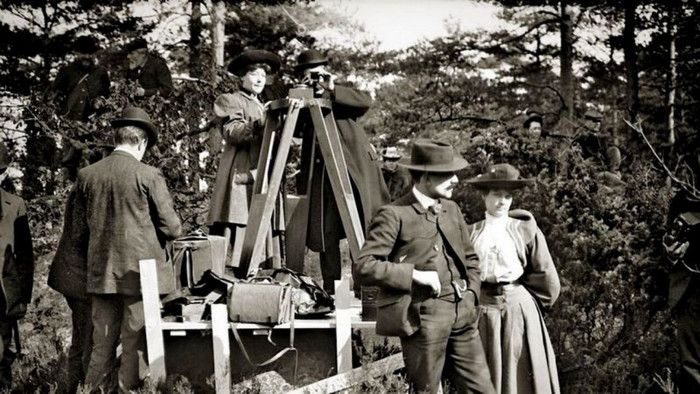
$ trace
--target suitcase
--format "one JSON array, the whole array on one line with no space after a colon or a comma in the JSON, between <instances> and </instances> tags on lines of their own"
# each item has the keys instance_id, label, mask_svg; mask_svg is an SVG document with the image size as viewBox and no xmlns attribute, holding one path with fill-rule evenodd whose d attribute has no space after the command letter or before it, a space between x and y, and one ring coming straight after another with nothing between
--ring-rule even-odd
<instances>
[{"instance_id":1,"label":"suitcase","mask_svg":"<svg viewBox=\"0 0 700 394\"><path fill-rule=\"evenodd\" d=\"M273 282L271 278L262 278L256 277L244 282L237 282L228 288L227 304L230 320L235 322L254 323L276 325L292 321L294 316L294 309L292 303L292 287L286 283Z\"/></svg>"},{"instance_id":2,"label":"suitcase","mask_svg":"<svg viewBox=\"0 0 700 394\"><path fill-rule=\"evenodd\" d=\"M173 264L176 282L177 287L184 287L191 288L200 281L205 271L210 270L214 273L220 276L224 275L225 263L228 247L226 237L220 236L206 235L199 231L172 241L172 248Z\"/></svg>"}]
</instances>

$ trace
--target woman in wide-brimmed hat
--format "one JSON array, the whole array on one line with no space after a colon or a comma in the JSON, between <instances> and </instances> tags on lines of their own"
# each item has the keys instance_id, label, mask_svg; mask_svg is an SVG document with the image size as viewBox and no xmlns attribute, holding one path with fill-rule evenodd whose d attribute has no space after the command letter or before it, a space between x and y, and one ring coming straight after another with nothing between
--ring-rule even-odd
<instances>
[{"instance_id":1,"label":"woman in wide-brimmed hat","mask_svg":"<svg viewBox=\"0 0 700 394\"><path fill-rule=\"evenodd\" d=\"M524 210L510 210L515 191L534 182L530 179L523 179L516 168L508 164L496 164L489 167L485 173L466 181L480 191L486 207L485 219L469 226L469 235L480 262L482 284L481 291L481 315L479 329L493 382L498 393L560 393L554 352L542 316L542 308L550 308L557 298L560 290L559 279L544 236L531 213Z\"/></svg>"},{"instance_id":2,"label":"woman in wide-brimmed hat","mask_svg":"<svg viewBox=\"0 0 700 394\"><path fill-rule=\"evenodd\" d=\"M214 112L218 119L225 145L218 167L215 185L211 200L208 221L212 234L222 234L229 239L234 251L233 258L234 264L239 256L248 217L248 212L254 178L262 141L266 110L259 97L267 82L267 76L279 70L281 63L279 57L273 53L262 50L248 50L237 56L228 66L228 70L240 78L240 90L233 93L219 95L214 104Z\"/></svg>"}]
</instances>

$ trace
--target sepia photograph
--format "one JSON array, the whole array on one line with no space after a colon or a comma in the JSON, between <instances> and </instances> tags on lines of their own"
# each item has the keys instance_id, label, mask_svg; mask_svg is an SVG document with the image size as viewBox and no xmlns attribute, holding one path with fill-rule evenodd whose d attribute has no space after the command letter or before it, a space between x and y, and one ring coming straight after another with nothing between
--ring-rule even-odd
<instances>
[{"instance_id":1,"label":"sepia photograph","mask_svg":"<svg viewBox=\"0 0 700 394\"><path fill-rule=\"evenodd\" d=\"M0 393L272 393L700 394L700 2L694 0L5 0L0 5L0 300Z\"/></svg>"}]
</instances>

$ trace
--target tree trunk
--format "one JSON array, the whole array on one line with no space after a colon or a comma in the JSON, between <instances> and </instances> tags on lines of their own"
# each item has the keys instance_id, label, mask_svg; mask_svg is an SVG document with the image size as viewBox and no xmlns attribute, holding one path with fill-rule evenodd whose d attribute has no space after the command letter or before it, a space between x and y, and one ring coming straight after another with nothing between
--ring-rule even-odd
<instances>
[{"instance_id":1,"label":"tree trunk","mask_svg":"<svg viewBox=\"0 0 700 394\"><path fill-rule=\"evenodd\" d=\"M635 40L636 16L637 0L627 0L625 3L625 15L623 33L623 38L624 54L626 70L626 79L627 111L632 123L636 123L640 105L639 98L639 84L637 58L637 50Z\"/></svg>"},{"instance_id":2,"label":"tree trunk","mask_svg":"<svg viewBox=\"0 0 700 394\"><path fill-rule=\"evenodd\" d=\"M675 112L676 90L677 79L676 46L677 27L675 15L676 13L675 6L670 6L669 11L669 69L667 81L667 101L668 117L667 121L668 129L668 142L674 144L676 139L675 132Z\"/></svg>"},{"instance_id":3,"label":"tree trunk","mask_svg":"<svg viewBox=\"0 0 700 394\"><path fill-rule=\"evenodd\" d=\"M190 35L189 46L190 57L189 64L189 72L191 77L201 77L202 73L201 54L202 54L201 47L202 23L201 0L191 0L191 8L192 6L191 17L189 23L189 31Z\"/></svg>"},{"instance_id":4,"label":"tree trunk","mask_svg":"<svg viewBox=\"0 0 700 394\"><path fill-rule=\"evenodd\" d=\"M560 26L561 48L560 55L560 88L564 103L562 116L571 119L573 115L574 89L573 72L573 29L571 17L567 8L567 0L560 0L560 11L561 15Z\"/></svg>"},{"instance_id":5,"label":"tree trunk","mask_svg":"<svg viewBox=\"0 0 700 394\"><path fill-rule=\"evenodd\" d=\"M215 1L213 7L211 31L212 35L212 78L214 83L218 83L218 72L224 64L224 46L225 36L224 32L226 9L225 1Z\"/></svg>"}]
</instances>

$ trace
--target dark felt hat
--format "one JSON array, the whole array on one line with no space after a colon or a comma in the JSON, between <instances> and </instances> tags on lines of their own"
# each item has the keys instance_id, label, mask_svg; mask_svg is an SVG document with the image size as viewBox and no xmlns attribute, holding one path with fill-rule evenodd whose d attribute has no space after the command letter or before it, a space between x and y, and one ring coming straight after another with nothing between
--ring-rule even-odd
<instances>
[{"instance_id":1,"label":"dark felt hat","mask_svg":"<svg viewBox=\"0 0 700 394\"><path fill-rule=\"evenodd\" d=\"M131 52L140 49L146 49L148 48L147 41L143 38L140 37L126 44L124 48L126 52Z\"/></svg>"},{"instance_id":2,"label":"dark felt hat","mask_svg":"<svg viewBox=\"0 0 700 394\"><path fill-rule=\"evenodd\" d=\"M270 67L272 73L277 72L281 66L281 59L275 54L265 50L258 50L255 49L251 50L246 50L234 58L228 65L228 71L236 75L241 76L245 74L245 68L250 65L259 63L266 64Z\"/></svg>"},{"instance_id":3,"label":"dark felt hat","mask_svg":"<svg viewBox=\"0 0 700 394\"><path fill-rule=\"evenodd\" d=\"M445 142L425 139L419 139L414 142L412 149L410 158L402 158L397 164L410 170L416 170L426 172L454 172L464 168L469 164L466 160L456 153L451 145Z\"/></svg>"},{"instance_id":4,"label":"dark felt hat","mask_svg":"<svg viewBox=\"0 0 700 394\"><path fill-rule=\"evenodd\" d=\"M93 54L101 49L98 41L95 37L89 36L79 36L74 41L74 48L76 52L83 54Z\"/></svg>"},{"instance_id":5,"label":"dark felt hat","mask_svg":"<svg viewBox=\"0 0 700 394\"><path fill-rule=\"evenodd\" d=\"M129 126L129 125L138 127L146 131L148 137L147 148L149 148L156 144L158 139L158 129L144 110L138 107L128 106L122 111L122 116L111 121L111 125L116 128L116 127Z\"/></svg>"},{"instance_id":6,"label":"dark felt hat","mask_svg":"<svg viewBox=\"0 0 700 394\"><path fill-rule=\"evenodd\" d=\"M305 69L314 67L320 65L327 65L330 60L319 51L315 49L310 49L301 53L297 58L297 63L294 67L296 71L300 71Z\"/></svg>"},{"instance_id":7,"label":"dark felt hat","mask_svg":"<svg viewBox=\"0 0 700 394\"><path fill-rule=\"evenodd\" d=\"M481 190L496 189L517 189L534 184L534 179L524 179L520 177L520 172L512 165L505 163L495 164L488 167L486 172L466 181L476 188Z\"/></svg>"},{"instance_id":8,"label":"dark felt hat","mask_svg":"<svg viewBox=\"0 0 700 394\"><path fill-rule=\"evenodd\" d=\"M0 142L0 171L3 171L8 168L9 165L11 161L10 155L5 143L4 142Z\"/></svg>"},{"instance_id":9,"label":"dark felt hat","mask_svg":"<svg viewBox=\"0 0 700 394\"><path fill-rule=\"evenodd\" d=\"M527 117L523 125L525 129L529 129L530 124L533 122L538 122L541 126L543 123L543 117L540 113L532 111L527 113Z\"/></svg>"},{"instance_id":10,"label":"dark felt hat","mask_svg":"<svg viewBox=\"0 0 700 394\"><path fill-rule=\"evenodd\" d=\"M583 117L586 119L596 122L601 122L603 118L603 116L601 113L594 110L588 110L584 113Z\"/></svg>"}]
</instances>

